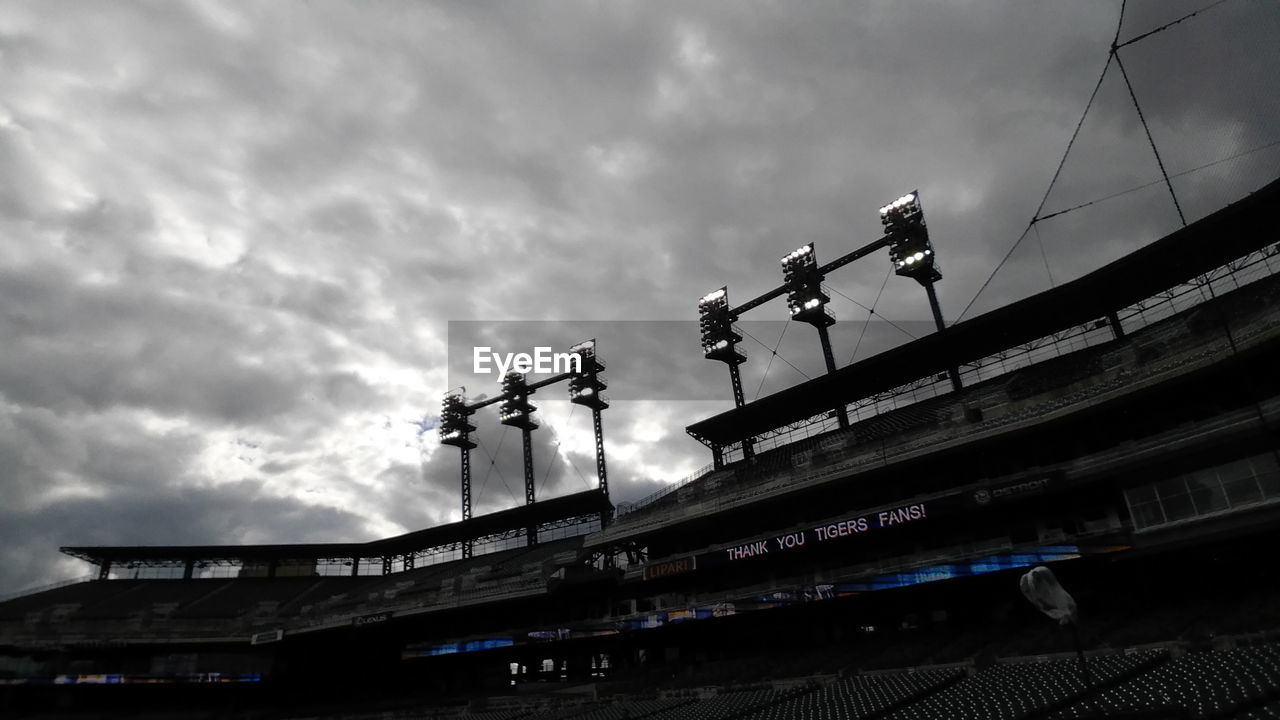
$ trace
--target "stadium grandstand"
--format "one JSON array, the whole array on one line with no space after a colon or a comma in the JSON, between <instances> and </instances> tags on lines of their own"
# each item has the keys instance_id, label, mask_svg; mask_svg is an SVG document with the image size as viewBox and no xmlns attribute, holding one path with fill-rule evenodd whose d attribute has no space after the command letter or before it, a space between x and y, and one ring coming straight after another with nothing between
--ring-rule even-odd
<instances>
[{"instance_id":1,"label":"stadium grandstand","mask_svg":"<svg viewBox=\"0 0 1280 720\"><path fill-rule=\"evenodd\" d=\"M369 543L190 547L65 547L62 551L96 566L95 578L0 601L0 710L14 717L410 717L554 720L786 718L1280 718L1280 573L1267 548L1280 547L1280 377L1280 249L1273 216L1280 199L1280 180L1086 276L689 426L688 433L707 445L716 460L704 471L641 501L614 508L603 487ZM1037 565L1051 567L1079 605L1076 620L1063 626L1045 617L1018 593L1018 578Z\"/></svg>"},{"instance_id":2,"label":"stadium grandstand","mask_svg":"<svg viewBox=\"0 0 1280 720\"><path fill-rule=\"evenodd\" d=\"M1123 81L1163 179L1046 214L1043 200L1014 249L1043 221L1150 187L1167 190L1182 227L1081 277L946 326L932 284L941 279L915 191L881 208L885 236L820 267L810 244L783 256L784 285L732 308L724 287L699 302L704 356L728 366L735 407L684 428L708 453L707 467L638 501L614 504L609 494L600 413L608 407L594 341L575 346L579 369L536 381L508 373L501 395L479 400L446 394L439 428L441 444L460 451L462 520L370 542L264 545L62 547L93 572L85 578L0 599L0 719L61 720L103 718L405 720L907 720L1280 719L1280 369L1280 180L1221 190L1235 201L1187 222L1172 180L1276 146L1276 140L1169 175L1118 52L1222 4L1222 0L1121 42L1118 26L1103 72L1065 152L1069 155L1106 77ZM937 331L837 368L830 349L825 273L885 249L895 273L917 281L928 295ZM742 393L735 323L746 310L785 295L792 319L814 325L823 345L827 373L749 402ZM593 417L598 483L595 489L534 501L531 392L561 380ZM526 504L489 514L471 514L469 417L490 404L523 434ZM1030 576L1042 573L1072 597L1037 595Z\"/></svg>"}]
</instances>

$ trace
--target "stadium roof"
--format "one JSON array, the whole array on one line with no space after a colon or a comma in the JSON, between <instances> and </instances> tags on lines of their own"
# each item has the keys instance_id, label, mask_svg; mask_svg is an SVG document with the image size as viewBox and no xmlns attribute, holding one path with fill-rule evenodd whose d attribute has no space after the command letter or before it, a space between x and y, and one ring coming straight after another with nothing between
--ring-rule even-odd
<instances>
[{"instance_id":1,"label":"stadium roof","mask_svg":"<svg viewBox=\"0 0 1280 720\"><path fill-rule=\"evenodd\" d=\"M1280 179L1235 203L1076 280L952 326L940 332L913 341L753 402L688 426L687 433L706 444L720 447L810 418L828 409L852 402L1102 317L1213 270L1276 241L1276 208L1280 206Z\"/></svg>"},{"instance_id":2,"label":"stadium roof","mask_svg":"<svg viewBox=\"0 0 1280 720\"><path fill-rule=\"evenodd\" d=\"M417 551L490 536L539 524L600 513L612 507L607 497L597 490L590 490L480 516L464 521L437 526L393 537L362 543L339 543L256 545L61 547L63 553L94 563L111 562L170 563L192 561L243 561L300 560L343 558L370 558L401 555Z\"/></svg>"}]
</instances>

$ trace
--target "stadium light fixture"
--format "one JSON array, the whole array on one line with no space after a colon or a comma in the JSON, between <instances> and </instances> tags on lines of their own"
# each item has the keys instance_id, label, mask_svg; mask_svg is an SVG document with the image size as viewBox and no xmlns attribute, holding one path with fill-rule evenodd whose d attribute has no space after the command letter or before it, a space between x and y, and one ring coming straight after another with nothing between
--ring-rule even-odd
<instances>
[{"instance_id":1,"label":"stadium light fixture","mask_svg":"<svg viewBox=\"0 0 1280 720\"><path fill-rule=\"evenodd\" d=\"M745 396L743 392L739 367L746 359L746 355L737 349L737 344L744 338L735 331L733 324L736 317L728 302L727 287L721 287L703 296L698 303L700 335L705 358L725 363L729 367L731 384L733 390L735 406L740 407L745 404ZM743 453L750 456L751 452L749 448Z\"/></svg>"},{"instance_id":2,"label":"stadium light fixture","mask_svg":"<svg viewBox=\"0 0 1280 720\"><path fill-rule=\"evenodd\" d=\"M734 366L746 361L745 355L736 348L737 343L742 341L742 337L733 330L733 318L728 302L727 287L722 287L705 295L699 300L698 307L700 318L699 324L704 355L707 359L719 361Z\"/></svg>"},{"instance_id":3,"label":"stadium light fixture","mask_svg":"<svg viewBox=\"0 0 1280 720\"><path fill-rule=\"evenodd\" d=\"M792 319L808 323L817 327L827 327L835 323L835 319L825 307L831 298L823 292L821 285L823 278L819 271L814 250L814 244L810 243L791 252L781 258L781 262L787 294L787 302Z\"/></svg>"},{"instance_id":4,"label":"stadium light fixture","mask_svg":"<svg viewBox=\"0 0 1280 720\"><path fill-rule=\"evenodd\" d=\"M822 284L824 277L817 263L814 245L810 243L794 250L781 258L786 298L791 318L814 326L818 331L827 373L834 373L836 369L828 328L835 323L835 319L826 306L831 298L823 291ZM841 407L836 414L842 428L848 426L847 413Z\"/></svg>"},{"instance_id":5,"label":"stadium light fixture","mask_svg":"<svg viewBox=\"0 0 1280 720\"><path fill-rule=\"evenodd\" d=\"M537 408L528 402L528 396L532 391L524 374L512 370L502 377L502 400L499 405L499 422L504 425L519 428L522 432L523 463L525 486L526 504L533 504L535 500L534 474L531 433L540 426L532 420L532 414ZM530 526L527 530L527 541L530 546L537 545L537 526Z\"/></svg>"},{"instance_id":6,"label":"stadium light fixture","mask_svg":"<svg viewBox=\"0 0 1280 720\"><path fill-rule=\"evenodd\" d=\"M475 431L476 427L471 424L469 419L472 413L467 407L465 398L460 391L451 391L444 396L443 400L439 428L439 436L441 444L470 449L476 446L469 438L470 433Z\"/></svg>"},{"instance_id":7,"label":"stadium light fixture","mask_svg":"<svg viewBox=\"0 0 1280 720\"><path fill-rule=\"evenodd\" d=\"M525 374L513 371L506 374L502 381L502 391L505 398L499 405L499 418L501 424L527 430L535 430L538 426L532 419L532 414L537 408L528 402L529 389Z\"/></svg>"},{"instance_id":8,"label":"stadium light fixture","mask_svg":"<svg viewBox=\"0 0 1280 720\"><path fill-rule=\"evenodd\" d=\"M941 279L941 274L936 264L936 257L929 238L918 191L913 191L880 208L881 221L890 240L889 249L894 272L898 275L913 278L923 285L928 285Z\"/></svg>"},{"instance_id":9,"label":"stadium light fixture","mask_svg":"<svg viewBox=\"0 0 1280 720\"><path fill-rule=\"evenodd\" d=\"M897 275L912 278L925 288L936 328L940 332L946 330L934 285L942 277L930 239L918 190L914 190L879 208L879 212L888 243L892 268ZM958 367L952 366L947 370L954 390L958 391L962 388Z\"/></svg>"},{"instance_id":10,"label":"stadium light fixture","mask_svg":"<svg viewBox=\"0 0 1280 720\"><path fill-rule=\"evenodd\" d=\"M578 371L569 380L570 402L597 410L608 408L608 404L601 392L608 387L602 373L604 365L597 357L595 351L595 341L591 340L571 347L569 352L579 358Z\"/></svg>"}]
</instances>

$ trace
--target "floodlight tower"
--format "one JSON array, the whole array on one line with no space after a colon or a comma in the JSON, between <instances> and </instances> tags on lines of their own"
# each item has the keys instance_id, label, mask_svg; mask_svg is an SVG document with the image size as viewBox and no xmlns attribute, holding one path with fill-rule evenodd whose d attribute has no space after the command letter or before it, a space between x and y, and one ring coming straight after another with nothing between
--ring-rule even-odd
<instances>
[{"instance_id":1,"label":"floodlight tower","mask_svg":"<svg viewBox=\"0 0 1280 720\"><path fill-rule=\"evenodd\" d=\"M733 330L733 322L735 318L730 309L727 294L727 287L723 287L703 296L699 301L700 328L702 344L705 358L726 363L730 370L735 406L740 407L745 404L740 375L739 367L746 359L745 355L735 347L743 338Z\"/></svg>"},{"instance_id":2,"label":"floodlight tower","mask_svg":"<svg viewBox=\"0 0 1280 720\"><path fill-rule=\"evenodd\" d=\"M502 394L505 399L499 404L500 424L519 428L522 432L524 473L526 504L535 503L534 473L531 432L539 427L531 417L536 408L528 402L528 396L531 392L525 374L513 371L507 373L502 380ZM527 540L529 545L537 545L537 528L532 526L527 529Z\"/></svg>"},{"instance_id":3,"label":"floodlight tower","mask_svg":"<svg viewBox=\"0 0 1280 720\"><path fill-rule=\"evenodd\" d=\"M466 404L464 392L465 388L445 394L443 401L439 430L441 444L457 447L461 450L461 474L462 520L469 520L472 515L471 490L470 450L476 447L476 443L470 440L469 434L477 429L471 424L469 419L473 412ZM466 559L472 556L472 542L464 541L462 548L462 557Z\"/></svg>"},{"instance_id":4,"label":"floodlight tower","mask_svg":"<svg viewBox=\"0 0 1280 720\"><path fill-rule=\"evenodd\" d=\"M942 333L945 327L934 285L942 276L938 267L924 218L918 191L913 191L880 208L881 220L889 240L890 258L896 274L914 279L925 288L937 330ZM957 367L947 369L954 390L961 390L961 384Z\"/></svg>"},{"instance_id":5,"label":"floodlight tower","mask_svg":"<svg viewBox=\"0 0 1280 720\"><path fill-rule=\"evenodd\" d=\"M742 407L745 403L739 367L747 357L735 347L743 338L732 328L736 317L729 305L726 285L703 296L698 302L701 338L705 358L728 364L736 408ZM743 439L742 446L744 459L750 460L754 455L751 438ZM718 449L715 456L717 468L721 461L721 455Z\"/></svg>"},{"instance_id":6,"label":"floodlight tower","mask_svg":"<svg viewBox=\"0 0 1280 720\"><path fill-rule=\"evenodd\" d=\"M792 319L810 324L818 330L825 363L828 374L834 373L836 369L828 328L835 323L835 318L826 306L830 298L822 289L823 276L818 267L813 243L809 243L782 257L781 262L787 294L787 302ZM841 428L848 427L847 414L843 406L836 411Z\"/></svg>"},{"instance_id":7,"label":"floodlight tower","mask_svg":"<svg viewBox=\"0 0 1280 720\"><path fill-rule=\"evenodd\" d=\"M607 499L609 494L603 439L601 411L609 407L606 398L600 393L608 387L602 373L605 368L604 363L596 355L595 340L592 339L571 347L569 352L579 358L579 362L568 384L571 403L590 408L592 412L599 489ZM607 513L601 513L601 522L602 528L608 521Z\"/></svg>"}]
</instances>

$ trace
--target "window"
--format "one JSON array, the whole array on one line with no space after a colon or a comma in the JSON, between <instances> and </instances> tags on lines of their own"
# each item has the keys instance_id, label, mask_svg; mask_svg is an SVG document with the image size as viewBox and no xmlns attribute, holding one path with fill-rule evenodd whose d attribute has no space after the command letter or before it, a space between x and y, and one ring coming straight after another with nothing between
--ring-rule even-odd
<instances>
[{"instance_id":1,"label":"window","mask_svg":"<svg viewBox=\"0 0 1280 720\"><path fill-rule=\"evenodd\" d=\"M1258 502L1263 499L1261 489L1254 472L1252 464L1249 459L1242 459L1220 467L1217 472L1223 487L1226 498L1231 505L1240 505Z\"/></svg>"},{"instance_id":2,"label":"window","mask_svg":"<svg viewBox=\"0 0 1280 720\"><path fill-rule=\"evenodd\" d=\"M1171 522L1192 517L1197 514L1194 506L1184 477L1181 476L1157 483L1156 488L1167 521Z\"/></svg>"},{"instance_id":3,"label":"window","mask_svg":"<svg viewBox=\"0 0 1280 720\"><path fill-rule=\"evenodd\" d=\"M1252 458L1253 469L1258 480L1264 499L1271 499L1280 498L1280 467L1277 463L1276 455L1272 452Z\"/></svg>"},{"instance_id":4,"label":"window","mask_svg":"<svg viewBox=\"0 0 1280 720\"><path fill-rule=\"evenodd\" d=\"M1167 522L1157 499L1152 501L1153 502L1133 504L1131 510L1135 527L1140 529Z\"/></svg>"},{"instance_id":5,"label":"window","mask_svg":"<svg viewBox=\"0 0 1280 720\"><path fill-rule=\"evenodd\" d=\"M1224 489L1217 473L1213 470L1192 473L1186 477L1188 489L1197 514L1202 514L1224 510L1229 508Z\"/></svg>"},{"instance_id":6,"label":"window","mask_svg":"<svg viewBox=\"0 0 1280 720\"><path fill-rule=\"evenodd\" d=\"M1229 511L1263 502L1280 499L1280 468L1273 453L1265 453L1174 477L1126 489L1125 494L1135 529L1140 530L1168 523Z\"/></svg>"}]
</instances>

